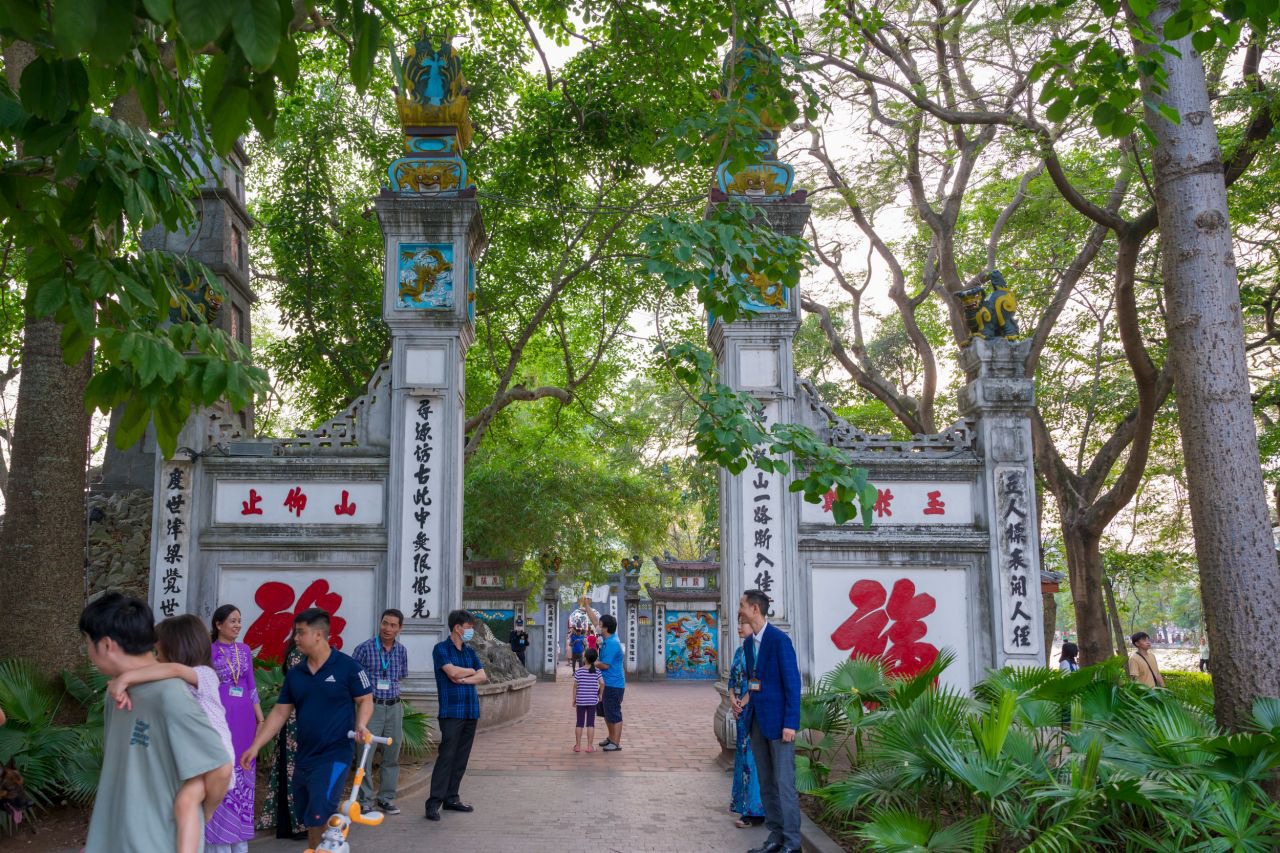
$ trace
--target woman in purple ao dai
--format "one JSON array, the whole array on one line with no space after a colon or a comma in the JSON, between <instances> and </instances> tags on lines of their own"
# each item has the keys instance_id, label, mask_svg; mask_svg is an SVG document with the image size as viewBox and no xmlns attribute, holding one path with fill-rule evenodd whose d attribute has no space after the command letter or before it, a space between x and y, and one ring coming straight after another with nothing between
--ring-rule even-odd
<instances>
[{"instance_id":1,"label":"woman in purple ao dai","mask_svg":"<svg viewBox=\"0 0 1280 853\"><path fill-rule=\"evenodd\" d=\"M232 788L207 825L205 835L206 853L247 853L248 843L254 836L254 813L256 768L246 773L239 765L238 757L251 745L258 725L263 720L254 677L252 652L247 645L236 641L242 627L242 618L238 609L231 605L223 605L216 610L212 619L212 664L220 682L220 694L236 756Z\"/></svg>"}]
</instances>

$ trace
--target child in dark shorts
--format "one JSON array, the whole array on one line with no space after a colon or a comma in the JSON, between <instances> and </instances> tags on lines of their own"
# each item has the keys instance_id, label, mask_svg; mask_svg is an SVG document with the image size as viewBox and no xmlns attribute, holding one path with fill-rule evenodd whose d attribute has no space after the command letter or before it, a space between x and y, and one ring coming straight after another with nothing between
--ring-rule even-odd
<instances>
[{"instance_id":1,"label":"child in dark shorts","mask_svg":"<svg viewBox=\"0 0 1280 853\"><path fill-rule=\"evenodd\" d=\"M585 665L574 672L573 687L573 702L576 712L575 743L573 752L580 752L584 727L586 730L587 752L593 752L594 724L597 706L603 693L603 677L595 666L598 656L594 649L586 649L585 654Z\"/></svg>"}]
</instances>

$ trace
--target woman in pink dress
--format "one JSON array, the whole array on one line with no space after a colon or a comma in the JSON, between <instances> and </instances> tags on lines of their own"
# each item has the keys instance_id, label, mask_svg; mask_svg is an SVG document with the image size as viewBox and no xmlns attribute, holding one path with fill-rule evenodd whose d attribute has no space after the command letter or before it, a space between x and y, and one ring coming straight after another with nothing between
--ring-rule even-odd
<instances>
[{"instance_id":1,"label":"woman in pink dress","mask_svg":"<svg viewBox=\"0 0 1280 853\"><path fill-rule=\"evenodd\" d=\"M222 605L214 613L212 619L212 663L220 683L219 691L236 755L242 754L252 744L258 724L263 720L253 670L253 657L249 646L235 641L242 629L241 611L231 605ZM254 836L254 804L256 768L246 773L236 760L234 786L206 826L206 853L247 853L249 840Z\"/></svg>"}]
</instances>

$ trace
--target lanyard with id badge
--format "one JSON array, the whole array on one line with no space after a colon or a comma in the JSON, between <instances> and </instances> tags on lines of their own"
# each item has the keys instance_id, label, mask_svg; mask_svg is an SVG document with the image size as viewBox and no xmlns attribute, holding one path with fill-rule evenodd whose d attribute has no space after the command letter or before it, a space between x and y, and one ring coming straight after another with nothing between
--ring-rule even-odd
<instances>
[{"instance_id":1,"label":"lanyard with id badge","mask_svg":"<svg viewBox=\"0 0 1280 853\"><path fill-rule=\"evenodd\" d=\"M374 643L375 651L382 670L381 676L375 680L375 690L381 692L390 692L393 688L392 682L389 676L389 665L391 654L384 655L384 650L380 638L374 637ZM394 643L392 652L394 654Z\"/></svg>"},{"instance_id":2,"label":"lanyard with id badge","mask_svg":"<svg viewBox=\"0 0 1280 853\"><path fill-rule=\"evenodd\" d=\"M231 684L228 688L228 696L232 698L242 698L245 694L245 689L239 682L244 669L241 663L237 646L233 642L230 646L230 655L229 660L225 645L218 644L223 653L224 658L227 662L231 677Z\"/></svg>"}]
</instances>

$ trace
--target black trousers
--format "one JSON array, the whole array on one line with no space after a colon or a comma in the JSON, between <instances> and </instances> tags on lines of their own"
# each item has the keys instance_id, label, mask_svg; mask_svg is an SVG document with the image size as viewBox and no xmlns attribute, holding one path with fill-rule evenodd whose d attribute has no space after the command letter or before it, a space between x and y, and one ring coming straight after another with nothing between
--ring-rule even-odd
<instances>
[{"instance_id":1,"label":"black trousers","mask_svg":"<svg viewBox=\"0 0 1280 853\"><path fill-rule=\"evenodd\" d=\"M441 732L441 742L432 774L429 802L439 803L456 801L459 797L459 787L467 766L475 735L477 720L471 719L467 720L447 718L438 720Z\"/></svg>"}]
</instances>

